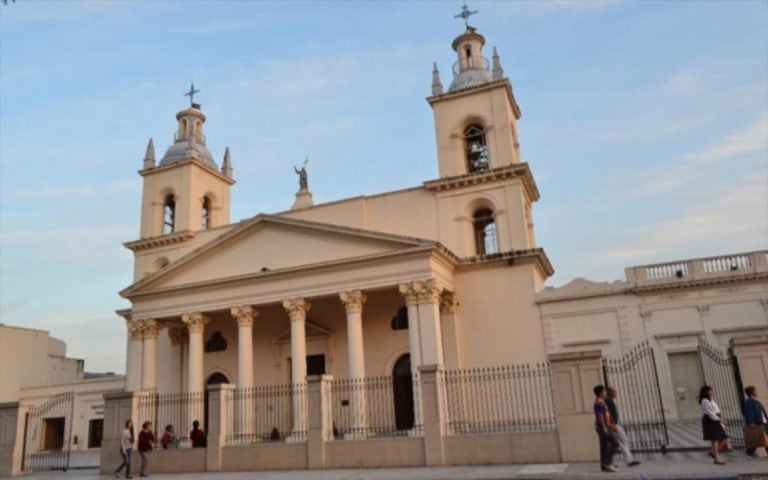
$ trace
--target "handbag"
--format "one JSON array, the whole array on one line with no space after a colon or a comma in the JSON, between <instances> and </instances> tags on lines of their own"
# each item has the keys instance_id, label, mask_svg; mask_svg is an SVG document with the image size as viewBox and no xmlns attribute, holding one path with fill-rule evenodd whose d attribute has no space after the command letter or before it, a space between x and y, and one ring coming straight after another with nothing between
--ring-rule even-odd
<instances>
[{"instance_id":1,"label":"handbag","mask_svg":"<svg viewBox=\"0 0 768 480\"><path fill-rule=\"evenodd\" d=\"M768 446L768 435L765 425L745 425L743 428L746 449Z\"/></svg>"}]
</instances>

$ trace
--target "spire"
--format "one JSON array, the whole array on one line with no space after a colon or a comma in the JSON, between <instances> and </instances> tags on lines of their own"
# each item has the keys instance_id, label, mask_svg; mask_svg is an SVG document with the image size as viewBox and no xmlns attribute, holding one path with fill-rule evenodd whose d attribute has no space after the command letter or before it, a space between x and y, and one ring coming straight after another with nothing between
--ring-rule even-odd
<instances>
[{"instance_id":1,"label":"spire","mask_svg":"<svg viewBox=\"0 0 768 480\"><path fill-rule=\"evenodd\" d=\"M230 149L226 146L223 161L221 169L221 173L228 178L232 178L233 169L231 163Z\"/></svg>"},{"instance_id":2,"label":"spire","mask_svg":"<svg viewBox=\"0 0 768 480\"><path fill-rule=\"evenodd\" d=\"M502 79L504 75L503 70L500 64L500 58L498 54L495 45L493 48L493 54L492 59L493 63L492 70L492 79L497 80Z\"/></svg>"},{"instance_id":3,"label":"spire","mask_svg":"<svg viewBox=\"0 0 768 480\"><path fill-rule=\"evenodd\" d=\"M143 169L155 168L155 152L154 147L153 140L150 136L146 149L146 151L143 163Z\"/></svg>"},{"instance_id":4,"label":"spire","mask_svg":"<svg viewBox=\"0 0 768 480\"><path fill-rule=\"evenodd\" d=\"M433 63L432 82L432 95L438 95L443 94L443 87L440 78L440 74L436 62Z\"/></svg>"}]
</instances>

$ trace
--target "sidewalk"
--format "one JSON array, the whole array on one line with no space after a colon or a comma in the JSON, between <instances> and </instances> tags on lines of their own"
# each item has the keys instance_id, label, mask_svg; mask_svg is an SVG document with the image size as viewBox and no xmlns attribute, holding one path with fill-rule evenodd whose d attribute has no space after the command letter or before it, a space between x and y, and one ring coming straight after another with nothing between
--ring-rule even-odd
<instances>
[{"instance_id":1,"label":"sidewalk","mask_svg":"<svg viewBox=\"0 0 768 480\"><path fill-rule=\"evenodd\" d=\"M618 473L601 473L596 464L588 463L452 467L375 469L309 470L179 474L164 474L152 475L150 462L150 478L157 480L394 480L505 480L532 479L575 480L600 479L612 480L639 479L731 479L768 480L768 459L751 460L743 454L736 453L724 455L727 465L723 466L714 465L704 452L692 452L640 457L643 461L642 465L632 468L620 467ZM111 475L103 476L94 470L70 470L65 474L54 472L25 476L30 480L58 478L89 480L115 478Z\"/></svg>"}]
</instances>

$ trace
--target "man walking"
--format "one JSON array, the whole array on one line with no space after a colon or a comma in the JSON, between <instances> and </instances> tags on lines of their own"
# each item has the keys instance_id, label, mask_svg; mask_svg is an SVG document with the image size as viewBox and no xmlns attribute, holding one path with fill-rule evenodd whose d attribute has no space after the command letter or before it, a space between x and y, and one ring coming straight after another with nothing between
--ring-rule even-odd
<instances>
[{"instance_id":1,"label":"man walking","mask_svg":"<svg viewBox=\"0 0 768 480\"><path fill-rule=\"evenodd\" d=\"M617 470L613 463L613 458L618 447L615 435L615 425L613 425L605 402L606 394L606 388L602 385L597 385L593 389L596 398L593 406L595 417L595 427L599 437L601 470L604 472L616 472Z\"/></svg>"},{"instance_id":2,"label":"man walking","mask_svg":"<svg viewBox=\"0 0 768 480\"><path fill-rule=\"evenodd\" d=\"M745 419L747 426L745 432L746 454L751 457L756 457L757 448L764 447L768 454L768 415L764 407L757 397L757 389L753 386L747 386L744 391L747 397L745 404Z\"/></svg>"},{"instance_id":3,"label":"man walking","mask_svg":"<svg viewBox=\"0 0 768 480\"><path fill-rule=\"evenodd\" d=\"M616 403L617 391L611 387L607 387L607 396L605 400L606 405L609 412L614 432L618 443L618 447L621 452L627 466L632 467L640 464L641 462L634 459L634 457L629 447L628 439L625 431L619 422L619 414Z\"/></svg>"}]
</instances>

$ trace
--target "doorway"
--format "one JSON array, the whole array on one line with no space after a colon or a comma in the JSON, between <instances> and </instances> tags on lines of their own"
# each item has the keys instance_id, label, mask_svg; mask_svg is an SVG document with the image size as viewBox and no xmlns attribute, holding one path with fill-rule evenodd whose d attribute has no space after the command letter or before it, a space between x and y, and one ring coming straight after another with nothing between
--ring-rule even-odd
<instances>
[{"instance_id":1,"label":"doorway","mask_svg":"<svg viewBox=\"0 0 768 480\"><path fill-rule=\"evenodd\" d=\"M701 363L697 352L682 352L680 353L668 353L668 358L678 419L698 419L701 415L698 403L698 394L700 387L705 384L702 373Z\"/></svg>"},{"instance_id":2,"label":"doorway","mask_svg":"<svg viewBox=\"0 0 768 480\"><path fill-rule=\"evenodd\" d=\"M215 372L210 376L206 382L206 386L216 385L221 384L226 384L230 383L227 376L219 372ZM209 393L207 387L204 396L204 419L203 428L207 433L209 422Z\"/></svg>"},{"instance_id":3,"label":"doorway","mask_svg":"<svg viewBox=\"0 0 768 480\"><path fill-rule=\"evenodd\" d=\"M89 429L88 448L100 448L101 446L103 435L103 419L93 419L89 421Z\"/></svg>"},{"instance_id":4,"label":"doorway","mask_svg":"<svg viewBox=\"0 0 768 480\"><path fill-rule=\"evenodd\" d=\"M408 430L413 428L415 420L414 407L414 396L412 378L410 355L405 353L398 359L394 365L392 374L395 418L395 423L397 430Z\"/></svg>"},{"instance_id":5,"label":"doorway","mask_svg":"<svg viewBox=\"0 0 768 480\"><path fill-rule=\"evenodd\" d=\"M44 446L43 450L51 451L52 450L62 450L64 445L65 423L65 417L57 417L55 418L48 418L44 420L45 429L44 440Z\"/></svg>"}]
</instances>

